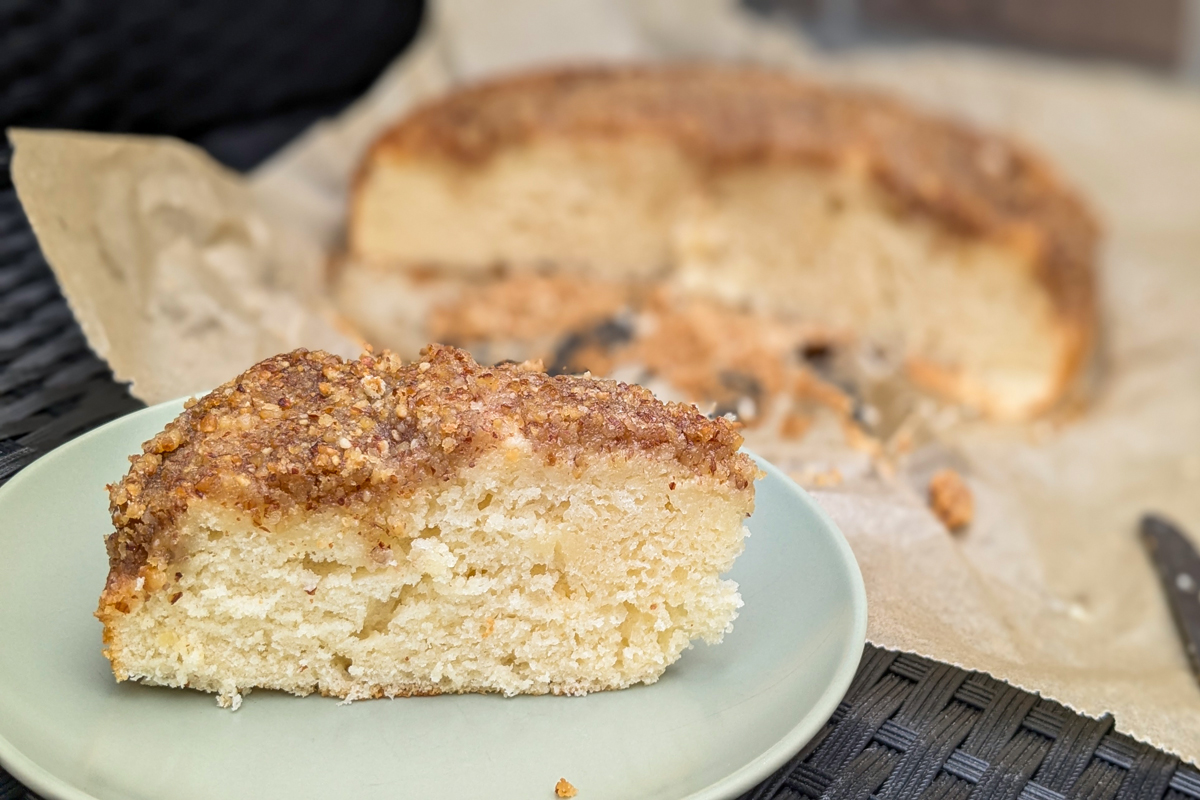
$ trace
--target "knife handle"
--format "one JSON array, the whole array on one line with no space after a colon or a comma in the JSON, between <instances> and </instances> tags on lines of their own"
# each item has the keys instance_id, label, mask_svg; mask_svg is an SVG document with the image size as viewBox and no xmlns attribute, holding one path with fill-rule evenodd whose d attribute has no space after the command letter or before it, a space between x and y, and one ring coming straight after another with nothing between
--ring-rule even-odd
<instances>
[{"instance_id":1,"label":"knife handle","mask_svg":"<svg viewBox=\"0 0 1200 800\"><path fill-rule=\"evenodd\" d=\"M1158 573L1169 606L1194 674L1200 681L1200 555L1180 528L1159 515L1147 514L1141 520L1140 531L1143 542Z\"/></svg>"}]
</instances>

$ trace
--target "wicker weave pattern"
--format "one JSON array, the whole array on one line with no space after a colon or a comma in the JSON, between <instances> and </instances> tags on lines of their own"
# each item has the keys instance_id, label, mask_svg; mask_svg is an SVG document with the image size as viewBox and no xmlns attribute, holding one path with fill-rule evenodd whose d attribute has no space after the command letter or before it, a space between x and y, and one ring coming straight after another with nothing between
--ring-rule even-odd
<instances>
[{"instance_id":1,"label":"wicker weave pattern","mask_svg":"<svg viewBox=\"0 0 1200 800\"><path fill-rule=\"evenodd\" d=\"M900 654L869 646L849 691L827 726L800 754L742 800L795 800L799 798L941 798L960 800L1061 800L1068 798L1200 800L1200 772L1175 758L1113 731L1112 717L1093 720L994 679L908 654Z\"/></svg>"}]
</instances>

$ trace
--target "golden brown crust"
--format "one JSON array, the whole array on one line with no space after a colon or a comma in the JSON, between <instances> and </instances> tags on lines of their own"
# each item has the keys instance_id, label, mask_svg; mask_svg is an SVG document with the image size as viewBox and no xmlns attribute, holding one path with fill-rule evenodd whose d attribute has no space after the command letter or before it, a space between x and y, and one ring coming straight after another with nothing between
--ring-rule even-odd
<instances>
[{"instance_id":1,"label":"golden brown crust","mask_svg":"<svg viewBox=\"0 0 1200 800\"><path fill-rule=\"evenodd\" d=\"M612 381L566 376L551 377L527 365L478 366L464 351L435 344L423 351L420 362L405 364L391 352L347 362L331 354L301 350L267 359L194 403L142 448L122 482L109 486L114 532L108 539L110 591L136 577L149 562L160 573L172 560L172 526L193 500L206 498L245 510L258 525L269 526L291 510L341 506L353 512L381 491L406 494L471 466L479 456L518 436L547 462L585 467L589 458L606 453L640 454L677 461L681 470L746 489L758 473L751 459L738 451L742 438L728 420L708 420L692 406L662 403L645 389Z\"/></svg>"},{"instance_id":2,"label":"golden brown crust","mask_svg":"<svg viewBox=\"0 0 1200 800\"><path fill-rule=\"evenodd\" d=\"M973 130L966 125L920 112L878 93L830 88L779 73L754 68L690 65L661 67L600 67L550 70L510 77L463 89L420 108L380 138L364 165L364 173L379 159L436 158L464 165L480 164L499 151L543 137L598 138L638 135L668 139L709 169L790 159L865 172L895 201L898 211L923 213L964 234L995 239L1027 253L1063 320L1074 329L1079 351L1067 359L1078 362L1089 350L1096 321L1095 256L1098 228L1087 208L1042 159L1012 141Z\"/></svg>"}]
</instances>

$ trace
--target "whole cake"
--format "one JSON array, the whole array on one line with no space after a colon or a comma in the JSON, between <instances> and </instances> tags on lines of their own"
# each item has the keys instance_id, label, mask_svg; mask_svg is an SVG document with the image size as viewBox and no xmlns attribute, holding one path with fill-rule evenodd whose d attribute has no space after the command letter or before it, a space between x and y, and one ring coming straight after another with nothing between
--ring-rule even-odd
<instances>
[{"instance_id":1,"label":"whole cake","mask_svg":"<svg viewBox=\"0 0 1200 800\"><path fill-rule=\"evenodd\" d=\"M923 113L873 93L830 88L759 69L693 66L568 69L516 76L463 89L416 110L377 141L361 168L354 191L349 229L350 256L339 281L342 309L388 338L388 320L419 318L423 311L406 290L379 292L380 281L402 279L426 292L432 282L546 270L632 284L663 280L683 292L823 326L831 336L850 336L898 351L909 376L924 387L997 417L1024 417L1044 411L1065 394L1090 352L1096 329L1094 261L1098 231L1087 209L1044 161L1016 143Z\"/></svg>"},{"instance_id":2,"label":"whole cake","mask_svg":"<svg viewBox=\"0 0 1200 800\"><path fill-rule=\"evenodd\" d=\"M719 578L740 554L758 472L729 421L704 417L691 406L660 403L646 389L585 377L549 377L530 364L482 367L459 349L431 345L411 364L388 352L348 362L328 354L300 350L266 360L189 406L144 448L123 480L109 487L115 532L108 537L110 573L97 610L115 677L218 693L222 705L235 705L254 686L352 699L460 692L579 694L655 681L695 638L717 643L729 628L741 603L735 583Z\"/></svg>"}]
</instances>

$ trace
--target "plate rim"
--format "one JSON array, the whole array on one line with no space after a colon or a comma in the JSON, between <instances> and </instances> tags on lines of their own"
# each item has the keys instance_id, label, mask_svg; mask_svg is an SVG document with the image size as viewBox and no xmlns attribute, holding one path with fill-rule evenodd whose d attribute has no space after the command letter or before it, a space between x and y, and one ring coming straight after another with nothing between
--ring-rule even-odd
<instances>
[{"instance_id":1,"label":"plate rim","mask_svg":"<svg viewBox=\"0 0 1200 800\"><path fill-rule=\"evenodd\" d=\"M812 511L828 531L848 577L853 608L853 626L833 680L828 683L808 714L771 746L747 763L715 782L678 800L725 800L736 797L764 780L799 752L829 720L850 687L865 648L868 617L867 595L861 569L842 531L810 494L777 467L746 448L741 448L760 468L777 479L795 496ZM0 766L29 789L54 800L100 800L94 796L45 769L15 746L0 731ZM61 458L73 447L104 434L108 429L127 422L132 417L181 406L185 401L200 395L187 395L125 414L65 442L32 462L0 487L0 503L27 479L35 466L45 469L49 462Z\"/></svg>"},{"instance_id":2,"label":"plate rim","mask_svg":"<svg viewBox=\"0 0 1200 800\"><path fill-rule=\"evenodd\" d=\"M749 762L720 780L679 800L727 800L738 796L764 780L797 754L826 724L847 692L860 664L866 641L868 606L864 580L856 558L842 531L814 498L780 469L753 452L743 448L765 472L772 474L814 512L832 535L833 542L849 573L851 594L854 605L854 628L834 678L825 688L809 713L773 745Z\"/></svg>"}]
</instances>

